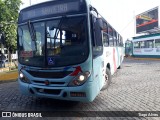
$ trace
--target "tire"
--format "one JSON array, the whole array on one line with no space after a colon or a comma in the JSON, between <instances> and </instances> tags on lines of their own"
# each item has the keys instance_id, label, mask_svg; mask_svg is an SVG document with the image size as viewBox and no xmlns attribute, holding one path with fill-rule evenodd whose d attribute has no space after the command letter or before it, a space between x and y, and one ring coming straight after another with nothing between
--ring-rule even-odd
<instances>
[{"instance_id":1,"label":"tire","mask_svg":"<svg viewBox=\"0 0 160 120\"><path fill-rule=\"evenodd\" d=\"M110 70L107 68L106 69L105 82L103 87L102 87L101 91L106 90L109 86L111 82L112 77L111 74Z\"/></svg>"},{"instance_id":2,"label":"tire","mask_svg":"<svg viewBox=\"0 0 160 120\"><path fill-rule=\"evenodd\" d=\"M121 69L122 68L121 65L116 69Z\"/></svg>"}]
</instances>

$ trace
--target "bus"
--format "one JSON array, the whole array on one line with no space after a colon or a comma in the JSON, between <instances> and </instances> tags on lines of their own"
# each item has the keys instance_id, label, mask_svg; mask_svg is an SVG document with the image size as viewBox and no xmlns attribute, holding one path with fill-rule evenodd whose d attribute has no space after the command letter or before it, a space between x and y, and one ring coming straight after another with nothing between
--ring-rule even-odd
<instances>
[{"instance_id":1,"label":"bus","mask_svg":"<svg viewBox=\"0 0 160 120\"><path fill-rule=\"evenodd\" d=\"M125 45L125 57L132 56L133 50L132 52L133 48L133 44L131 40L126 40Z\"/></svg>"},{"instance_id":2,"label":"bus","mask_svg":"<svg viewBox=\"0 0 160 120\"><path fill-rule=\"evenodd\" d=\"M133 43L133 56L137 57L150 58L160 58L160 33L156 33L154 34L144 35L142 36L134 37L132 41Z\"/></svg>"},{"instance_id":3,"label":"bus","mask_svg":"<svg viewBox=\"0 0 160 120\"><path fill-rule=\"evenodd\" d=\"M120 69L124 56L124 50L122 36L102 17L94 7L89 4L87 0L55 0L41 3L22 9L19 14L18 25L18 43L18 67L19 75L18 79L20 87L21 92L25 95L49 98L64 100L84 102L92 102L101 91L107 89L111 81L112 76L119 67Z\"/></svg>"}]
</instances>

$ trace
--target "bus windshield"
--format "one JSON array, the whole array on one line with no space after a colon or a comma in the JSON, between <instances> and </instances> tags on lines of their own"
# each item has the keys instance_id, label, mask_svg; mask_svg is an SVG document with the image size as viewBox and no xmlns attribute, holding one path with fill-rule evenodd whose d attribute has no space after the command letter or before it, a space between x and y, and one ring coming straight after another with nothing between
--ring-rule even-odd
<instances>
[{"instance_id":1,"label":"bus windshield","mask_svg":"<svg viewBox=\"0 0 160 120\"><path fill-rule=\"evenodd\" d=\"M35 33L35 38L37 39L32 39L32 35L29 28L27 24L25 25L20 25L18 28L18 34L19 38L18 42L19 52L19 62L24 65L26 65L38 67L56 67L67 66L77 64L84 62L87 58L89 53L89 47L87 37L87 22L86 17L82 16L80 17L64 17L43 22L41 22L31 23L33 27L32 28Z\"/></svg>"}]
</instances>

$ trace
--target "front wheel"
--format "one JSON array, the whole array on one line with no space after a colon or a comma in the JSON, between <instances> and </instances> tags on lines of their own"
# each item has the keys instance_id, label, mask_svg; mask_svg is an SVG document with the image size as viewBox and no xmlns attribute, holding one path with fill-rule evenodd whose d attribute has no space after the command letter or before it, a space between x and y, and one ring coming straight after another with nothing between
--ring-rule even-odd
<instances>
[{"instance_id":1,"label":"front wheel","mask_svg":"<svg viewBox=\"0 0 160 120\"><path fill-rule=\"evenodd\" d=\"M121 69L122 68L121 65L116 69Z\"/></svg>"},{"instance_id":2,"label":"front wheel","mask_svg":"<svg viewBox=\"0 0 160 120\"><path fill-rule=\"evenodd\" d=\"M105 80L104 85L101 90L102 90L102 91L107 89L109 86L111 82L112 77L111 74L110 70L107 68L106 69L105 76Z\"/></svg>"}]
</instances>

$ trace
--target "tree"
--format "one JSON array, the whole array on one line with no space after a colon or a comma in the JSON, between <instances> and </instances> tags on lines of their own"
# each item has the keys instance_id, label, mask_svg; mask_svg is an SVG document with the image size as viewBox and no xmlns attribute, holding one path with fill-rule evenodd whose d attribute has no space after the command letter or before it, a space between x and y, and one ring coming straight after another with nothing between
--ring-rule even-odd
<instances>
[{"instance_id":1,"label":"tree","mask_svg":"<svg viewBox=\"0 0 160 120\"><path fill-rule=\"evenodd\" d=\"M9 47L10 52L14 51L15 49L16 51L17 45L16 39L17 35L17 31L16 33L17 26L16 24L18 19L18 15L20 7L20 6L22 3L22 1L20 0L0 0L0 24L3 24L3 27L1 31L3 31L5 36L5 44L8 49Z\"/></svg>"}]
</instances>

